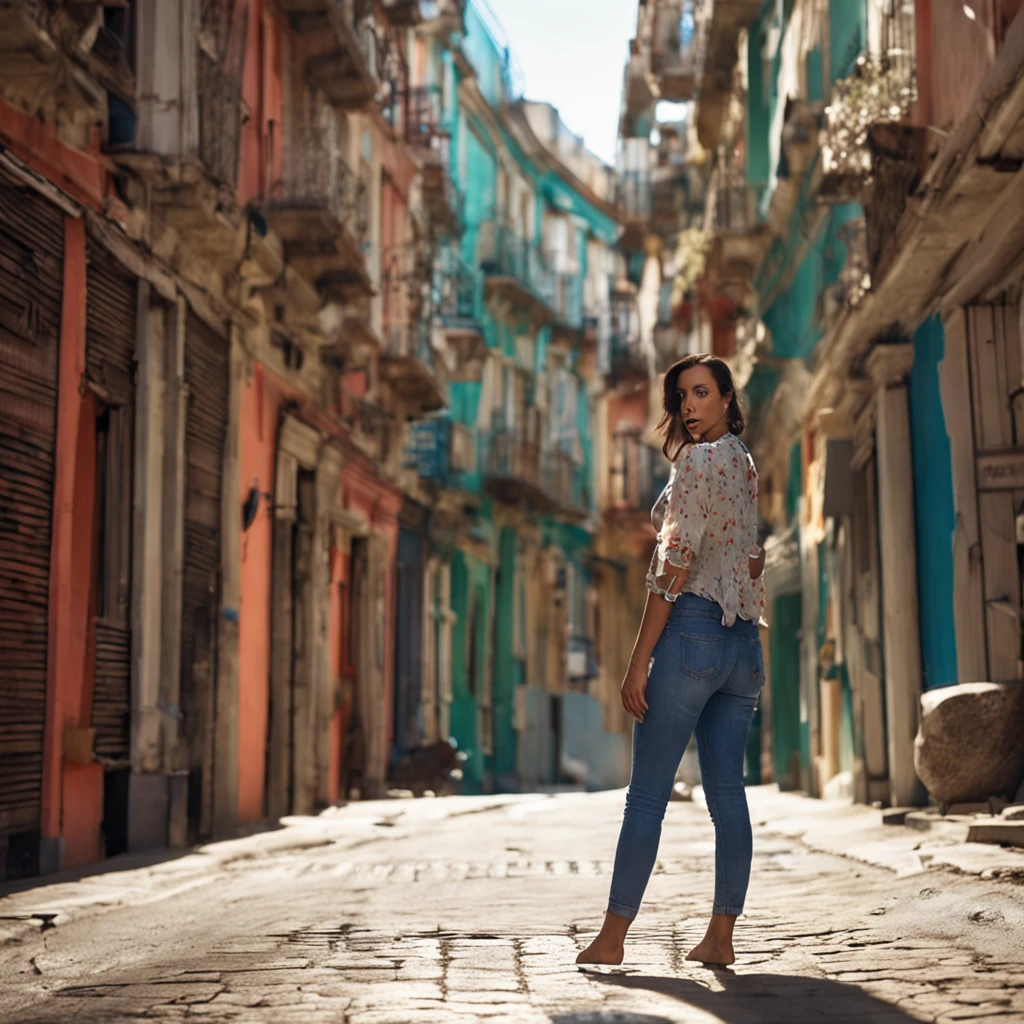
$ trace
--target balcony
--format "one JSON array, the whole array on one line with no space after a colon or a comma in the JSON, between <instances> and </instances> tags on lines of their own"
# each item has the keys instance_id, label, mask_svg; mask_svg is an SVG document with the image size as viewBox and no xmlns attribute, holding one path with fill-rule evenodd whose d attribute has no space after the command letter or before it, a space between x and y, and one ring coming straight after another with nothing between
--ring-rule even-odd
<instances>
[{"instance_id":1,"label":"balcony","mask_svg":"<svg viewBox=\"0 0 1024 1024\"><path fill-rule=\"evenodd\" d=\"M557 273L553 275L554 293L554 307L556 315L553 341L575 345L579 343L584 325L583 294L583 276L578 273Z\"/></svg>"},{"instance_id":2,"label":"balcony","mask_svg":"<svg viewBox=\"0 0 1024 1024\"><path fill-rule=\"evenodd\" d=\"M286 152L283 178L262 203L263 213L284 244L286 260L295 270L314 283L324 297L344 303L372 295L373 291L366 269L363 247L368 223L367 189L342 159L336 117L321 118L317 132L306 126Z\"/></svg>"},{"instance_id":3,"label":"balcony","mask_svg":"<svg viewBox=\"0 0 1024 1024\"><path fill-rule=\"evenodd\" d=\"M714 173L710 189L713 193L710 209L712 220L710 246L707 255L706 267L709 275L717 284L727 285L749 286L761 265L771 242L770 228L761 221L757 208L757 193L747 182L743 171L729 171L718 168Z\"/></svg>"},{"instance_id":4,"label":"balcony","mask_svg":"<svg viewBox=\"0 0 1024 1024\"><path fill-rule=\"evenodd\" d=\"M377 76L377 40L371 24L366 18L373 6L365 0L277 0L278 9L288 17L292 29L299 37L300 55L308 84L315 90L322 90L326 100L341 109L354 110L365 107L376 98L379 87Z\"/></svg>"},{"instance_id":5,"label":"balcony","mask_svg":"<svg viewBox=\"0 0 1024 1024\"><path fill-rule=\"evenodd\" d=\"M615 200L624 229L619 244L626 250L642 248L645 237L651 225L653 209L653 194L650 176L647 171L626 171L621 174L616 185Z\"/></svg>"},{"instance_id":6,"label":"balcony","mask_svg":"<svg viewBox=\"0 0 1024 1024\"><path fill-rule=\"evenodd\" d=\"M414 468L422 479L434 482L450 490L464 489L465 478L476 474L478 467L478 451L475 428L441 415L410 425L409 443L406 449L404 461L405 468Z\"/></svg>"},{"instance_id":7,"label":"balcony","mask_svg":"<svg viewBox=\"0 0 1024 1024\"><path fill-rule=\"evenodd\" d=\"M717 151L721 129L729 107L738 55L738 45L741 31L750 27L759 16L764 5L763 0L714 0L703 5L701 12L703 23L697 30L703 32L703 52L701 64L697 71L698 80L697 123L698 138L703 148L713 153Z\"/></svg>"},{"instance_id":8,"label":"balcony","mask_svg":"<svg viewBox=\"0 0 1024 1024\"><path fill-rule=\"evenodd\" d=\"M539 326L556 322L554 277L544 260L540 250L534 243L520 237L505 226L491 220L480 224L477 247L479 264L485 275L485 295L506 299L517 309L524 312Z\"/></svg>"},{"instance_id":9,"label":"balcony","mask_svg":"<svg viewBox=\"0 0 1024 1024\"><path fill-rule=\"evenodd\" d=\"M582 521L589 515L589 496L586 488L580 478L580 467L569 452L555 450L544 457L545 485L549 496L560 516L571 520Z\"/></svg>"},{"instance_id":10,"label":"balcony","mask_svg":"<svg viewBox=\"0 0 1024 1024\"><path fill-rule=\"evenodd\" d=\"M399 323L386 327L384 345L379 361L380 378L410 410L413 416L421 416L444 408L447 403L443 381L439 380L434 352L430 344L429 326L422 323L405 324Z\"/></svg>"},{"instance_id":11,"label":"balcony","mask_svg":"<svg viewBox=\"0 0 1024 1024\"><path fill-rule=\"evenodd\" d=\"M648 533L652 531L650 512L660 492L660 480L656 481L654 469L656 461L664 461L660 454L643 442L639 431L626 431L616 434L613 440L612 460L609 473L607 505L602 513L604 520L611 525Z\"/></svg>"},{"instance_id":12,"label":"balcony","mask_svg":"<svg viewBox=\"0 0 1024 1024\"><path fill-rule=\"evenodd\" d=\"M646 386L655 373L655 367L640 347L639 316L634 296L615 296L612 302L609 347L609 370L606 383L612 388L635 389Z\"/></svg>"},{"instance_id":13,"label":"balcony","mask_svg":"<svg viewBox=\"0 0 1024 1024\"><path fill-rule=\"evenodd\" d=\"M481 328L478 311L480 302L479 276L450 248L444 250L434 273L432 298L435 322L444 331L448 345L455 351L457 367L452 379L460 381L480 381L488 352Z\"/></svg>"},{"instance_id":14,"label":"balcony","mask_svg":"<svg viewBox=\"0 0 1024 1024\"><path fill-rule=\"evenodd\" d=\"M485 490L498 501L510 506L524 506L536 512L548 513L556 511L557 507L548 489L542 462L540 444L522 431L500 427L489 435L484 466Z\"/></svg>"},{"instance_id":15,"label":"balcony","mask_svg":"<svg viewBox=\"0 0 1024 1024\"><path fill-rule=\"evenodd\" d=\"M461 216L464 200L454 181L451 166L451 137L443 122L443 98L440 90L435 87L422 87L409 91L403 130L406 139L417 155L421 170L423 200L431 221L450 233L457 233L461 227Z\"/></svg>"},{"instance_id":16,"label":"balcony","mask_svg":"<svg viewBox=\"0 0 1024 1024\"><path fill-rule=\"evenodd\" d=\"M883 14L881 53L861 55L848 78L835 83L829 106L825 109L822 151L822 176L818 194L823 201L839 202L862 201L865 185L872 174L879 150L899 158L901 145L908 148L907 161L912 177L922 160L921 146L909 131L903 140L899 132L886 130L906 123L911 107L917 99L916 56L916 30L913 4L892 4ZM896 181L884 183L887 190L899 185Z\"/></svg>"},{"instance_id":17,"label":"balcony","mask_svg":"<svg viewBox=\"0 0 1024 1024\"><path fill-rule=\"evenodd\" d=\"M674 102L691 101L695 96L697 73L701 59L702 34L699 30L705 22L696 23L694 0L674 0L657 8L654 19L651 64L653 74L659 88L660 99Z\"/></svg>"},{"instance_id":18,"label":"balcony","mask_svg":"<svg viewBox=\"0 0 1024 1024\"><path fill-rule=\"evenodd\" d=\"M102 116L107 105L101 90L115 94L119 110L129 115L130 129L134 129L135 80L125 53L125 40L103 21L101 5L97 0L70 3L57 0L0 0L0 65L3 69L4 96L28 113L38 114L45 103L54 102L65 109L67 119L92 124L96 115ZM75 64L93 78L100 87L82 88ZM100 14L98 27L93 19Z\"/></svg>"},{"instance_id":19,"label":"balcony","mask_svg":"<svg viewBox=\"0 0 1024 1024\"><path fill-rule=\"evenodd\" d=\"M644 115L654 107L656 97L652 87L648 57L634 39L631 44L631 54L624 73L623 102L623 121L628 125Z\"/></svg>"},{"instance_id":20,"label":"balcony","mask_svg":"<svg viewBox=\"0 0 1024 1024\"><path fill-rule=\"evenodd\" d=\"M379 464L384 463L390 451L393 437L397 434L398 426L391 415L384 410L375 402L342 389L340 393L339 411L341 420L352 430L352 440L363 453Z\"/></svg>"}]
</instances>

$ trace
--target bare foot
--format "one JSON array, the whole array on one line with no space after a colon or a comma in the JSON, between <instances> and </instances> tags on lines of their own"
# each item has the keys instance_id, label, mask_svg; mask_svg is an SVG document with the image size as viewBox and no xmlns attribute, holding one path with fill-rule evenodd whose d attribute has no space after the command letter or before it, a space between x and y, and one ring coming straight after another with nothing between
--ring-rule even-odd
<instances>
[{"instance_id":1,"label":"bare foot","mask_svg":"<svg viewBox=\"0 0 1024 1024\"><path fill-rule=\"evenodd\" d=\"M600 933L586 949L581 952L576 959L577 965L584 965L588 964L618 966L622 964L624 957L624 945L605 938Z\"/></svg>"},{"instance_id":2,"label":"bare foot","mask_svg":"<svg viewBox=\"0 0 1024 1024\"><path fill-rule=\"evenodd\" d=\"M706 936L686 957L686 961L693 961L713 966L731 966L736 959L732 943Z\"/></svg>"}]
</instances>

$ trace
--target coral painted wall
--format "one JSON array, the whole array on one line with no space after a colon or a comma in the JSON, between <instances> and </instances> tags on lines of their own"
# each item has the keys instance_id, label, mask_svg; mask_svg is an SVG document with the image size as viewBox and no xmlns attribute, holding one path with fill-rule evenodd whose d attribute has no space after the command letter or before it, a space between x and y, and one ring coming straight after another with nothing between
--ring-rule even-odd
<instances>
[{"instance_id":1,"label":"coral painted wall","mask_svg":"<svg viewBox=\"0 0 1024 1024\"><path fill-rule=\"evenodd\" d=\"M239 633L239 820L244 823L259 821L263 816L269 693L272 521L268 501L261 499L256 517L241 539ZM253 485L262 493L273 492L277 426L283 395L280 384L257 363L252 368L242 388L240 427L240 490L244 501Z\"/></svg>"}]
</instances>

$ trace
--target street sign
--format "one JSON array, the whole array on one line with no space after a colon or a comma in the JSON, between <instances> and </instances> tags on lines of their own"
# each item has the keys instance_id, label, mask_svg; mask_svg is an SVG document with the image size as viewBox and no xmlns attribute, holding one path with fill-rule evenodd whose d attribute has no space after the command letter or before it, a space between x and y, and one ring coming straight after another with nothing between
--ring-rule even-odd
<instances>
[{"instance_id":1,"label":"street sign","mask_svg":"<svg viewBox=\"0 0 1024 1024\"><path fill-rule=\"evenodd\" d=\"M1024 447L998 452L979 452L976 461L977 471L977 486L979 491L994 491L1024 489Z\"/></svg>"}]
</instances>

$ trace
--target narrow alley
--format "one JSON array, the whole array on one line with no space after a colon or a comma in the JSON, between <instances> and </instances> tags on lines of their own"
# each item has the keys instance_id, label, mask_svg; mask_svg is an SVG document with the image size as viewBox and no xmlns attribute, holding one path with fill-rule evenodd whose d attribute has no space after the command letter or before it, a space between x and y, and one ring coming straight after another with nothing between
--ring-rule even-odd
<instances>
[{"instance_id":1,"label":"narrow alley","mask_svg":"<svg viewBox=\"0 0 1024 1024\"><path fill-rule=\"evenodd\" d=\"M867 818L880 812L782 794L770 786L750 790L756 858L747 916L741 921L736 968L719 972L684 962L685 953L701 936L712 890L713 840L708 815L698 803L671 803L658 866L622 968L584 974L572 961L599 921L606 897L623 793L500 796L356 803L313 818L289 818L283 829L218 844L146 866L112 870L25 891L7 900L0 949L0 1020L22 1024L111 1023L145 1020L232 1022L391 1024L476 1021L554 1024L849 1021L878 1023L1024 1020L1023 853L975 847L989 868L968 862L969 847L936 845L929 856L905 828L870 830ZM854 843L868 844L848 857L824 851ZM957 869L940 865L942 850L954 851Z\"/></svg>"}]
</instances>

